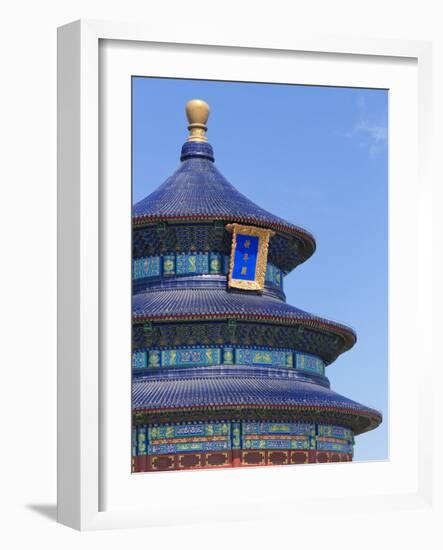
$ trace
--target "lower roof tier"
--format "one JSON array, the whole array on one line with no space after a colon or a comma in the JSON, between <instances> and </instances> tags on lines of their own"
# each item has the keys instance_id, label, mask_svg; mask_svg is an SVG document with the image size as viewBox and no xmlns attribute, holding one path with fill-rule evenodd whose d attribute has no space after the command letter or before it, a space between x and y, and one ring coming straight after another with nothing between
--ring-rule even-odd
<instances>
[{"instance_id":1,"label":"lower roof tier","mask_svg":"<svg viewBox=\"0 0 443 550\"><path fill-rule=\"evenodd\" d=\"M320 355L328 363L332 362L338 355L350 349L356 341L356 333L347 326L308 313L272 296L240 291L228 291L223 288L190 288L188 289L167 289L146 291L133 296L133 322L140 323L147 321L156 322L201 321L227 319L255 322L297 326L297 330L303 328L330 336L331 344L331 352Z\"/></svg>"},{"instance_id":2,"label":"lower roof tier","mask_svg":"<svg viewBox=\"0 0 443 550\"><path fill-rule=\"evenodd\" d=\"M335 423L350 428L357 434L371 430L378 426L382 420L381 413L340 395L326 387L313 383L288 378L270 377L259 377L237 374L217 376L217 369L212 369L212 372L198 377L182 375L175 377L146 377L134 380L132 386L132 402L133 412L144 417L146 422L183 421L199 413L201 418L233 417L259 419L279 417L288 419Z\"/></svg>"}]
</instances>

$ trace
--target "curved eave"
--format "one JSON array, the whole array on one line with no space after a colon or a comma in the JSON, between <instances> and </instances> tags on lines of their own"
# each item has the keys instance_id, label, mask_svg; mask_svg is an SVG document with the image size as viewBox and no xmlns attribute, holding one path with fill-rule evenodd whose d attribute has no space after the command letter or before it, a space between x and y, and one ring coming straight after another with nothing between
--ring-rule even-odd
<instances>
[{"instance_id":1,"label":"curved eave","mask_svg":"<svg viewBox=\"0 0 443 550\"><path fill-rule=\"evenodd\" d=\"M146 292L133 296L133 323L141 323L146 321L157 322L171 322L204 321L228 319L253 322L263 322L304 327L318 331L328 333L341 339L342 343L340 354L350 349L356 342L356 333L350 328L337 322L312 315L275 298L222 290L203 290Z\"/></svg>"},{"instance_id":2,"label":"curved eave","mask_svg":"<svg viewBox=\"0 0 443 550\"><path fill-rule=\"evenodd\" d=\"M230 314L222 313L219 314L211 313L206 314L172 315L173 314L136 316L133 317L134 322L155 321L153 322L184 321L193 321L230 319L254 322L266 321L271 323L289 325L287 326L296 325L329 333L342 338L344 343L343 348L340 353L344 353L353 347L356 341L356 335L352 330L328 321L321 321L307 320L303 318L288 318L281 316L268 315L264 314L260 315L234 313Z\"/></svg>"},{"instance_id":3,"label":"curved eave","mask_svg":"<svg viewBox=\"0 0 443 550\"><path fill-rule=\"evenodd\" d=\"M332 417L337 418L338 422L351 427L356 434L363 433L377 427L382 421L381 413L342 396L326 388L313 383L271 378L265 379L250 377L231 377L178 378L167 380L144 380L133 384L133 413L145 415L157 418L173 415L212 414L233 416L237 414L254 416L254 413L272 416L273 413L290 417L294 415L304 419L310 418L317 422L323 422Z\"/></svg>"},{"instance_id":4,"label":"curved eave","mask_svg":"<svg viewBox=\"0 0 443 550\"><path fill-rule=\"evenodd\" d=\"M133 413L141 413L151 416L157 413L164 415L167 413L172 413L176 414L183 420L185 419L181 415L196 413L210 414L220 411L224 415L234 416L237 411L241 411L262 410L272 416L272 413L280 414L285 411L289 416L297 415L307 420L309 416L319 416L319 421L324 416L329 414L336 415L343 417L350 416L356 419L354 424L350 418L346 424L353 429L355 435L359 435L377 428L382 422L382 414L372 409L366 409L358 412L352 412L348 409L344 407L326 407L294 405L264 405L261 403L252 403L247 405L240 404L231 406L225 405L216 405L160 408L162 409L150 408L134 408Z\"/></svg>"},{"instance_id":5,"label":"curved eave","mask_svg":"<svg viewBox=\"0 0 443 550\"><path fill-rule=\"evenodd\" d=\"M316 242L314 236L306 230L297 226L291 224L277 223L272 220L262 220L254 217L242 216L234 216L222 215L218 216L210 215L200 214L191 214L178 216L176 215L165 215L133 216L132 223L134 228L140 228L154 224L165 222L171 223L204 222L223 222L230 223L234 222L271 229L290 239L295 237L303 243L302 260L303 262L310 258L314 253L316 249Z\"/></svg>"}]
</instances>

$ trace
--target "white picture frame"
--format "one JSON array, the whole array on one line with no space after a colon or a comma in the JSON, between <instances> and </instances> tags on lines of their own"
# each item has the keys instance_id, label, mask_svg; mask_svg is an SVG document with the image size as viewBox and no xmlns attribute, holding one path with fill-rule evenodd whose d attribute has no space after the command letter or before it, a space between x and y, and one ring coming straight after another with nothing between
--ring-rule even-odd
<instances>
[{"instance_id":1,"label":"white picture frame","mask_svg":"<svg viewBox=\"0 0 443 550\"><path fill-rule=\"evenodd\" d=\"M417 381L407 377L401 382L396 368L390 371L391 396L390 425L394 440L388 462L304 467L195 472L133 476L123 464L128 451L119 451L130 423L130 396L124 392L130 378L129 361L126 375L118 374L114 364L126 360L130 335L130 301L125 293L111 306L109 297L122 285L130 285L130 271L117 265L116 258L127 258L130 211L129 194L109 192L106 178L128 177L129 143L124 147L127 136L127 116L111 122L120 132L109 131L107 108L129 95L121 81L149 59L148 75L163 76L165 70L182 77L207 77L220 78L228 56L232 72L241 56L262 56L263 81L280 81L295 55L301 75L299 83L315 83L382 87L401 64L412 68L397 72L399 80L394 86L398 103L391 103L390 122L390 179L392 208L390 212L390 364L401 364L404 372L412 375L418 351L409 337L416 331L429 339L417 318L432 317L432 273L424 267L432 264L432 247L424 244L430 231L433 184L429 175L429 156L431 136L431 50L430 43L305 35L280 43L277 39L208 41L176 32L167 37L141 25L98 21L77 21L58 29L58 130L58 214L59 226L58 255L59 296L58 321L58 522L83 530L261 518L265 516L324 513L334 507L335 513L346 514L357 505L365 512L407 509L432 509L432 478L431 401L426 389L433 375L432 346L420 351L421 378ZM406 107L412 107L409 136L401 136L400 118ZM401 425L401 414L409 410L410 432L417 435L408 442ZM404 291L408 291L413 321L406 327L404 320ZM217 494L227 492L210 506L194 495ZM318 69L337 62L343 67L334 74L325 70L319 83ZM406 227L407 215L416 212L410 219L411 238L403 244L401 230ZM126 343L111 352L107 347L117 333ZM116 458L104 464L102 449L110 445ZM104 155L119 160L111 176ZM253 79L253 68L243 65L244 80ZM103 101L100 87L107 87L114 93ZM267 57L272 57L275 73L264 66ZM233 500L226 506L232 486L239 488ZM289 479L300 491L288 494ZM209 64L196 65L192 56L207 60ZM407 351L401 345L402 337L411 343ZM277 502L285 502L284 508L275 510ZM410 455L406 459L405 447L410 444ZM363 65L365 77L356 69ZM180 64L181 70L167 64Z\"/></svg>"}]
</instances>

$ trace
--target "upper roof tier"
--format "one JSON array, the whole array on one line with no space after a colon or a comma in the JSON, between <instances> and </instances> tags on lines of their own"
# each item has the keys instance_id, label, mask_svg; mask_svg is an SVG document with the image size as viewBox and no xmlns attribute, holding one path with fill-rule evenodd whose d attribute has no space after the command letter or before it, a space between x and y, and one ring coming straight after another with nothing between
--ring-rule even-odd
<instances>
[{"instance_id":1,"label":"upper roof tier","mask_svg":"<svg viewBox=\"0 0 443 550\"><path fill-rule=\"evenodd\" d=\"M181 163L177 170L159 187L133 207L133 226L142 226L162 222L174 223L216 221L229 222L237 222L270 228L277 232L277 236L273 238L280 249L284 238L287 251L286 257L289 261L285 270L292 269L310 257L315 250L315 239L309 232L261 208L236 189L219 171L215 166L213 149L207 141L205 134L206 128L205 124L209 113L209 106L200 100L191 100L187 106L190 135L181 150ZM272 238L269 249L273 247Z\"/></svg>"}]
</instances>

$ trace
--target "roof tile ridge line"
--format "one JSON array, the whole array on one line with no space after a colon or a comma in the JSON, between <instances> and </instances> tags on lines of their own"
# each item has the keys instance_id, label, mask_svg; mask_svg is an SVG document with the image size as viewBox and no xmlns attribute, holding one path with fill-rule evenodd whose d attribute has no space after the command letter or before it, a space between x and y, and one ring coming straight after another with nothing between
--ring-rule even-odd
<instances>
[{"instance_id":1,"label":"roof tile ridge line","mask_svg":"<svg viewBox=\"0 0 443 550\"><path fill-rule=\"evenodd\" d=\"M270 222L251 216L229 216L227 215L222 217L212 214L194 213L192 214L180 214L182 215L165 214L136 215L132 216L133 223L138 224L144 223L148 221L167 220L197 220L201 219L205 220L212 219L221 221L244 220L253 221L261 225L265 222L269 225L275 227L289 229L291 233L294 232L301 233L311 238L311 239L315 244L315 236L308 230L289 222L284 223Z\"/></svg>"},{"instance_id":2,"label":"roof tile ridge line","mask_svg":"<svg viewBox=\"0 0 443 550\"><path fill-rule=\"evenodd\" d=\"M289 322L289 324L301 324L308 325L313 324L336 328L346 334L350 334L356 339L356 333L352 328L335 321L319 318L309 318L309 319L297 317L292 318L269 314L257 314L236 312L234 313L208 313L186 314L148 315L141 315L133 314L133 320L141 322L149 320L151 321L162 320L182 320L207 319L223 317L230 318L253 319L261 320L262 319L270 319L282 322ZM199 292L206 289L198 289Z\"/></svg>"},{"instance_id":3,"label":"roof tile ridge line","mask_svg":"<svg viewBox=\"0 0 443 550\"><path fill-rule=\"evenodd\" d=\"M138 380L135 380L131 383L136 384L159 382L157 383L166 382L171 382L176 381L185 382L198 380L217 379L217 375L209 376L202 376L170 377L165 374L163 377L161 373L156 372L151 374L145 374L144 377ZM317 381L304 379L302 380L296 378L292 379L291 377L283 378L276 376L258 376L254 377L251 375L249 376L230 373L229 376L230 379L241 380L250 379L262 381L276 380L281 381L279 380L290 381L296 383L311 384L319 388L323 388L332 391L330 387L321 385ZM155 378L156 375L162 376L159 378ZM220 368L224 368L223 364ZM198 369L200 367L193 367Z\"/></svg>"},{"instance_id":4,"label":"roof tile ridge line","mask_svg":"<svg viewBox=\"0 0 443 550\"><path fill-rule=\"evenodd\" d=\"M226 406L234 406L238 408L261 407L265 408L288 409L288 408L293 409L316 410L338 412L346 412L358 410L359 412L366 413L374 417L382 417L382 414L378 410L363 406L358 408L349 406L347 407L336 407L332 405L310 404L303 404L297 403L293 404L259 403L225 403L211 404L186 405L163 407L136 409L138 412L149 411L172 411L189 410L201 408L218 408Z\"/></svg>"}]
</instances>

